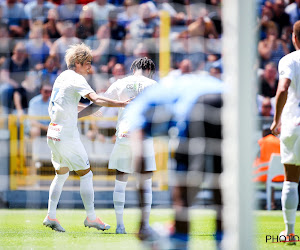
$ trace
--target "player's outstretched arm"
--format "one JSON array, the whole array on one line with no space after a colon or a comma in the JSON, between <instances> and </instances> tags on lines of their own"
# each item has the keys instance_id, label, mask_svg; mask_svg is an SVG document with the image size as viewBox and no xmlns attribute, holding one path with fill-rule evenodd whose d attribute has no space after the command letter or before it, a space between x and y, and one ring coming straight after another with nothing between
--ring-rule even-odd
<instances>
[{"instance_id":1,"label":"player's outstretched arm","mask_svg":"<svg viewBox=\"0 0 300 250\"><path fill-rule=\"evenodd\" d=\"M128 103L129 105L130 100L124 101L120 101L114 100L104 97L100 96L93 92L88 94L85 96L95 104L99 106L116 107L125 107Z\"/></svg>"},{"instance_id":2,"label":"player's outstretched arm","mask_svg":"<svg viewBox=\"0 0 300 250\"><path fill-rule=\"evenodd\" d=\"M91 115L92 114L93 114L99 110L99 106L93 103L83 109L78 113L78 118L80 118Z\"/></svg>"},{"instance_id":3,"label":"player's outstretched arm","mask_svg":"<svg viewBox=\"0 0 300 250\"><path fill-rule=\"evenodd\" d=\"M280 123L280 118L287 99L288 91L289 85L290 87L291 80L287 78L284 78L279 80L278 86L275 98L276 102L274 118L273 117L273 122L270 129L274 135L278 135L279 131L278 132L278 127Z\"/></svg>"}]
</instances>

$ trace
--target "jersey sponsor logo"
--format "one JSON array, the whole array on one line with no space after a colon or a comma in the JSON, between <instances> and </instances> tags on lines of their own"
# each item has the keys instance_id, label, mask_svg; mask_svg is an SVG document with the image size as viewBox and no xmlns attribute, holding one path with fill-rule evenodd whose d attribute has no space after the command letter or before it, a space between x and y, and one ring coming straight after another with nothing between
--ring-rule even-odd
<instances>
[{"instance_id":1,"label":"jersey sponsor logo","mask_svg":"<svg viewBox=\"0 0 300 250\"><path fill-rule=\"evenodd\" d=\"M60 131L61 131L61 126L60 126L57 124L51 122L49 128L49 130ZM56 127L57 126L59 127Z\"/></svg>"},{"instance_id":2,"label":"jersey sponsor logo","mask_svg":"<svg viewBox=\"0 0 300 250\"><path fill-rule=\"evenodd\" d=\"M122 133L119 133L119 138L129 138L129 135L128 131L126 131Z\"/></svg>"},{"instance_id":3,"label":"jersey sponsor logo","mask_svg":"<svg viewBox=\"0 0 300 250\"><path fill-rule=\"evenodd\" d=\"M48 139L55 141L62 141L58 138L55 138L53 137L47 136Z\"/></svg>"},{"instance_id":4,"label":"jersey sponsor logo","mask_svg":"<svg viewBox=\"0 0 300 250\"><path fill-rule=\"evenodd\" d=\"M131 84L127 84L126 87L126 88L130 90L134 90L138 92L139 93L143 91L143 85L140 83L129 83Z\"/></svg>"}]
</instances>

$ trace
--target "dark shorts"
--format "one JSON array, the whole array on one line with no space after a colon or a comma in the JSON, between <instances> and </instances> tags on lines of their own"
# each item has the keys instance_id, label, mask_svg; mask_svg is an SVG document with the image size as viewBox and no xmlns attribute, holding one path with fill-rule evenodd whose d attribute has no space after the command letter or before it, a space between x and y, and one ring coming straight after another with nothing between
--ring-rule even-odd
<instances>
[{"instance_id":1,"label":"dark shorts","mask_svg":"<svg viewBox=\"0 0 300 250\"><path fill-rule=\"evenodd\" d=\"M222 98L221 94L208 94L200 97L194 105L190 115L185 136L180 138L178 147L175 153L176 167L176 171L198 171L208 173L221 173L222 171L221 149L222 135L221 116Z\"/></svg>"}]
</instances>

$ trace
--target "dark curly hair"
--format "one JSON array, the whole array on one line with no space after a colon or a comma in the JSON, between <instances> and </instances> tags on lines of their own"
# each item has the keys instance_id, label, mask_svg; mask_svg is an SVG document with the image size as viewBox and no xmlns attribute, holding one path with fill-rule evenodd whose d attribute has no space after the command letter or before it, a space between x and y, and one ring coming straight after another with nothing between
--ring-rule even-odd
<instances>
[{"instance_id":1,"label":"dark curly hair","mask_svg":"<svg viewBox=\"0 0 300 250\"><path fill-rule=\"evenodd\" d=\"M130 69L133 70L140 69L144 71L145 70L149 70L150 72L150 76L152 76L155 72L155 66L154 62L150 59L146 57L142 57L144 58L139 58L133 61L133 62Z\"/></svg>"}]
</instances>

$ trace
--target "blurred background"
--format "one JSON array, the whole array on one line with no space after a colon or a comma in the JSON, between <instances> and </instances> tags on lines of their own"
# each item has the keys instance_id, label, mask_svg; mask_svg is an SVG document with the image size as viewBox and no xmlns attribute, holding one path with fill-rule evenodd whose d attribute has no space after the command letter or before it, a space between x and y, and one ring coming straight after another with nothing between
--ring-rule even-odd
<instances>
[{"instance_id":1,"label":"blurred background","mask_svg":"<svg viewBox=\"0 0 300 250\"><path fill-rule=\"evenodd\" d=\"M69 45L82 42L91 47L93 51L92 71L87 80L97 93L103 93L116 80L130 74L130 66L134 59L145 56L151 58L155 63L157 71L154 77L157 81L168 75L176 76L193 72L200 74L208 74L223 80L222 40L223 34L222 9L222 0L76 0L47 1L43 0L0 0L0 207L26 207L34 208L47 207L48 190L54 174L46 139L46 133L49 121L47 110L53 84L57 76L65 69L64 54ZM275 96L278 80L277 66L281 57L294 50L291 39L293 23L299 20L300 0L256 0L257 60L256 64L255 105L256 128L253 138L256 144L256 159L253 159L253 176L260 208L267 209L267 172L272 153L279 153L278 138L273 138L273 145L268 147L269 151L265 153L262 140L267 134L273 118ZM114 183L114 171L106 169L115 138L114 135L118 109L106 108L102 110L103 117L81 119L78 124L83 143L88 153L94 175L95 207L113 207L112 194ZM156 139L155 145L158 170L153 179L153 206L166 206L170 204L169 197L167 168L168 162L168 148L166 140ZM66 182L59 207L82 207L79 191L79 178L73 174ZM135 186L133 175L129 184L126 204L136 205ZM205 205L211 202L211 192L203 187L198 202ZM280 209L280 192L275 187L270 209ZM82 98L82 104L89 104Z\"/></svg>"}]
</instances>

